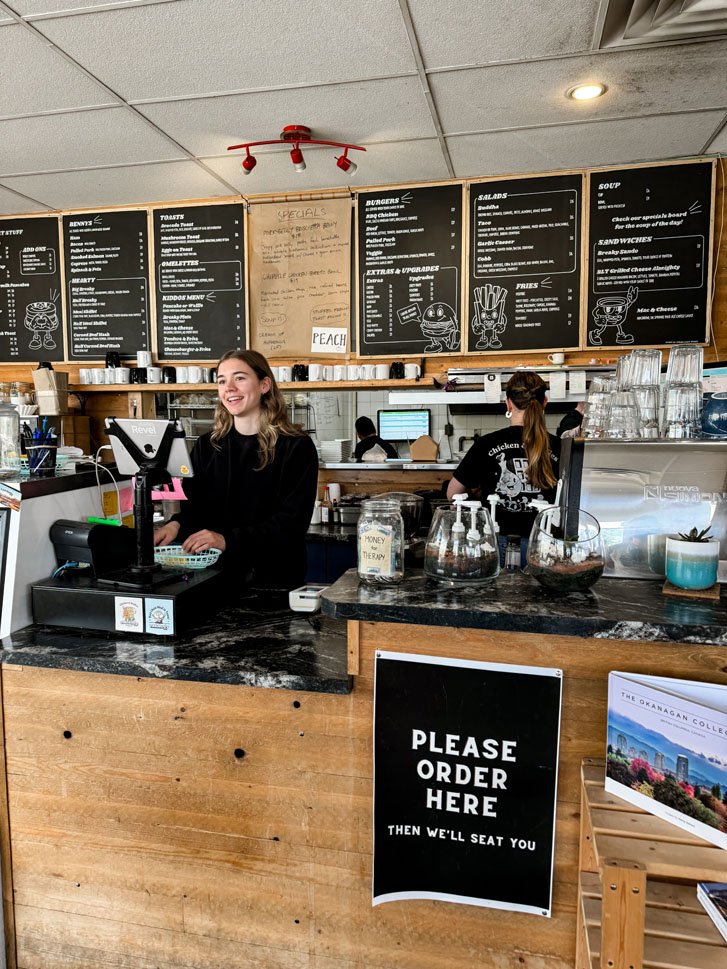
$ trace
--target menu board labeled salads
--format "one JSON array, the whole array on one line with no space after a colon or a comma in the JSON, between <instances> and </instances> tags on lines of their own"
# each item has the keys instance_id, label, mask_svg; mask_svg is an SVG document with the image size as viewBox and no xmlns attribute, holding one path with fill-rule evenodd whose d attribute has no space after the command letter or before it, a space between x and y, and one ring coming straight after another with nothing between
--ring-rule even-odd
<instances>
[{"instance_id":1,"label":"menu board labeled salads","mask_svg":"<svg viewBox=\"0 0 727 969\"><path fill-rule=\"evenodd\" d=\"M707 342L711 283L711 228L715 161L692 163L679 163L597 171L590 174L589 266L586 347L620 347Z\"/></svg>"}]
</instances>

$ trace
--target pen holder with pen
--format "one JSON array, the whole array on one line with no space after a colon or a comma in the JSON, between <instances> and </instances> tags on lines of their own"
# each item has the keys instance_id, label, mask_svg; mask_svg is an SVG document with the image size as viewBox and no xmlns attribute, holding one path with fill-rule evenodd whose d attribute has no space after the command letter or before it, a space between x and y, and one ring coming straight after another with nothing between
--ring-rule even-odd
<instances>
[{"instance_id":1,"label":"pen holder with pen","mask_svg":"<svg viewBox=\"0 0 727 969\"><path fill-rule=\"evenodd\" d=\"M27 446L27 451L30 474L38 476L49 476L55 474L57 453L57 442L36 441Z\"/></svg>"}]
</instances>

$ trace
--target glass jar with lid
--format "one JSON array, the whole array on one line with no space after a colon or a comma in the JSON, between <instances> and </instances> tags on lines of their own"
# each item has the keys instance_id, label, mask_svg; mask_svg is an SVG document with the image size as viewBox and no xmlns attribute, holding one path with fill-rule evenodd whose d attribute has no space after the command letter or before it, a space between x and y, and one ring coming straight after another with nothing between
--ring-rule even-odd
<instances>
[{"instance_id":1,"label":"glass jar with lid","mask_svg":"<svg viewBox=\"0 0 727 969\"><path fill-rule=\"evenodd\" d=\"M18 473L20 469L20 424L17 410L5 400L0 400L0 474L5 476Z\"/></svg>"},{"instance_id":2,"label":"glass jar with lid","mask_svg":"<svg viewBox=\"0 0 727 969\"><path fill-rule=\"evenodd\" d=\"M404 574L404 525L398 500L374 498L362 502L357 531L358 561L358 573L361 581L372 585L395 584L402 581Z\"/></svg>"}]
</instances>

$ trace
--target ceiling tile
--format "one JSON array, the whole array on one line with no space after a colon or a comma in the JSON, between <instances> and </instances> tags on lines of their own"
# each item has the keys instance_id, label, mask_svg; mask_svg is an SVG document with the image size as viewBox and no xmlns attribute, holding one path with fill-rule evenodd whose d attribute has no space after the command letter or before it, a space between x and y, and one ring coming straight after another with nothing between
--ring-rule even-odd
<instances>
[{"instance_id":1,"label":"ceiling tile","mask_svg":"<svg viewBox=\"0 0 727 969\"><path fill-rule=\"evenodd\" d=\"M89 10L93 8L108 8L109 4L117 3L121 0L9 0L10 4L17 13L25 17L39 16L44 14L55 13L66 14L70 11L74 12L80 9ZM146 4L150 2L169 2L169 0L126 0L127 5L135 5Z\"/></svg>"},{"instance_id":2,"label":"ceiling tile","mask_svg":"<svg viewBox=\"0 0 727 969\"><path fill-rule=\"evenodd\" d=\"M550 0L546 4L539 0L459 0L455 3L444 3L439 0L408 0L425 67L429 69L469 64L478 65L495 61L518 60L590 49L596 14L600 0Z\"/></svg>"},{"instance_id":3,"label":"ceiling tile","mask_svg":"<svg viewBox=\"0 0 727 969\"><path fill-rule=\"evenodd\" d=\"M223 154L229 145L245 140L264 140L277 138L284 125L293 121L304 123L313 128L313 138L357 143L431 137L436 134L420 81L416 76L386 80L371 81L211 98L137 105L138 109L189 150L198 155Z\"/></svg>"},{"instance_id":4,"label":"ceiling tile","mask_svg":"<svg viewBox=\"0 0 727 969\"><path fill-rule=\"evenodd\" d=\"M111 100L101 87L86 77L25 28L17 24L3 27L0 31L0 48L2 59L2 83L0 87L0 116L20 115L71 108L109 104Z\"/></svg>"},{"instance_id":5,"label":"ceiling tile","mask_svg":"<svg viewBox=\"0 0 727 969\"><path fill-rule=\"evenodd\" d=\"M4 179L4 184L34 197L43 199L54 208L88 208L98 206L133 204L144 204L153 202L226 196L231 194L227 188L191 161L177 162L107 169L96 169L55 174L30 175Z\"/></svg>"},{"instance_id":6,"label":"ceiling tile","mask_svg":"<svg viewBox=\"0 0 727 969\"><path fill-rule=\"evenodd\" d=\"M126 99L133 100L254 89L293 83L326 83L339 80L413 72L415 65L397 0L357 0L356 4L313 0L298 4L283 0L178 0L174 2L36 22L35 26Z\"/></svg>"},{"instance_id":7,"label":"ceiling tile","mask_svg":"<svg viewBox=\"0 0 727 969\"><path fill-rule=\"evenodd\" d=\"M171 159L183 157L182 153L165 138L157 133L142 119L138 118L127 108L115 108L0 121L0 164L2 168L0 175L42 172L56 170Z\"/></svg>"},{"instance_id":8,"label":"ceiling tile","mask_svg":"<svg viewBox=\"0 0 727 969\"><path fill-rule=\"evenodd\" d=\"M259 156L257 166L248 177L240 171L241 152L236 157L208 158L203 160L209 167L217 172L246 196L268 193L289 193L351 186L352 190L361 185L387 184L422 180L445 179L449 177L439 143L435 138L414 142L370 146L365 155L359 152L353 153L359 168L354 178L348 177L335 165L335 150L308 149L305 155L308 169L299 175L294 171L287 151L267 153Z\"/></svg>"},{"instance_id":9,"label":"ceiling tile","mask_svg":"<svg viewBox=\"0 0 727 969\"><path fill-rule=\"evenodd\" d=\"M710 152L716 152L727 155L727 126L724 126L711 143L707 146L706 150Z\"/></svg>"},{"instance_id":10,"label":"ceiling tile","mask_svg":"<svg viewBox=\"0 0 727 969\"><path fill-rule=\"evenodd\" d=\"M451 137L446 140L457 177L463 177L603 166L697 154L723 113L713 111L674 115L667 120L661 117L645 118L628 121L608 121Z\"/></svg>"},{"instance_id":11,"label":"ceiling tile","mask_svg":"<svg viewBox=\"0 0 727 969\"><path fill-rule=\"evenodd\" d=\"M47 208L31 201L7 189L0 186L0 214L4 215L21 214L40 211L47 211Z\"/></svg>"},{"instance_id":12,"label":"ceiling tile","mask_svg":"<svg viewBox=\"0 0 727 969\"><path fill-rule=\"evenodd\" d=\"M682 46L661 47L644 50L614 51L574 58L432 74L429 78L441 122L446 133L486 130L534 124L680 111L688 109L727 106L727 40ZM610 88L603 97L587 102L575 102L565 97L565 91L573 85L589 80L599 80Z\"/></svg>"}]
</instances>

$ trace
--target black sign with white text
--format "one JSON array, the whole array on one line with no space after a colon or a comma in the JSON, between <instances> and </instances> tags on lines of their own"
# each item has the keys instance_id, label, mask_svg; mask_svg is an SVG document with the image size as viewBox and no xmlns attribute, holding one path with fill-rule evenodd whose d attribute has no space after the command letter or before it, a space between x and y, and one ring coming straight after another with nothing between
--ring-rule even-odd
<instances>
[{"instance_id":1,"label":"black sign with white text","mask_svg":"<svg viewBox=\"0 0 727 969\"><path fill-rule=\"evenodd\" d=\"M241 203L156 209L153 214L158 357L162 359L210 360L219 358L229 348L245 348L245 321L243 207Z\"/></svg>"},{"instance_id":2,"label":"black sign with white text","mask_svg":"<svg viewBox=\"0 0 727 969\"><path fill-rule=\"evenodd\" d=\"M619 347L707 342L710 247L710 233L714 162L702 162L597 171L590 176L589 274L587 320L587 347Z\"/></svg>"},{"instance_id":3,"label":"black sign with white text","mask_svg":"<svg viewBox=\"0 0 727 969\"><path fill-rule=\"evenodd\" d=\"M131 358L140 350L150 350L149 321L148 236L146 211L133 210L81 213L63 216L63 225L69 332L69 354L70 358L103 359L108 350L118 351L122 357Z\"/></svg>"},{"instance_id":4,"label":"black sign with white text","mask_svg":"<svg viewBox=\"0 0 727 969\"><path fill-rule=\"evenodd\" d=\"M376 658L374 729L374 829L373 904L405 899L425 898L550 916L551 906L562 670L503 665L381 651Z\"/></svg>"}]
</instances>

